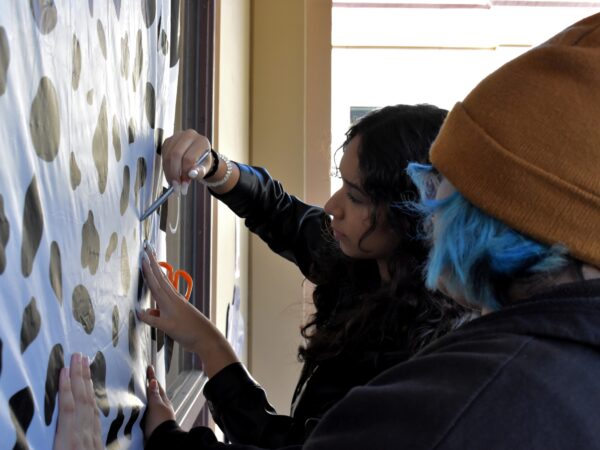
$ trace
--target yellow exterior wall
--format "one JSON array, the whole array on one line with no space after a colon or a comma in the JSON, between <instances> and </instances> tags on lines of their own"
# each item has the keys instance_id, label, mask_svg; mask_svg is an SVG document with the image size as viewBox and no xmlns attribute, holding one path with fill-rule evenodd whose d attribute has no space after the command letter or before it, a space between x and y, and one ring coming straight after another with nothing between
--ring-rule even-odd
<instances>
[{"instance_id":1,"label":"yellow exterior wall","mask_svg":"<svg viewBox=\"0 0 600 450\"><path fill-rule=\"evenodd\" d=\"M216 123L215 146L233 159L266 167L272 175L283 183L287 191L310 202L322 204L329 193L330 76L330 42L331 2L327 0L219 0L217 8L217 82L215 110ZM273 405L283 414L289 413L290 403L301 365L297 360L297 348L302 342L298 328L304 322L303 277L294 265L276 255L259 239L243 232L241 242L248 242L248 255L242 252L242 277L247 273L248 313L246 318L249 370L266 390ZM232 243L234 236L232 213L221 204L215 207L215 232L218 236L214 258L214 302L217 325L224 327L224 310L231 296L233 277Z\"/></svg>"}]
</instances>

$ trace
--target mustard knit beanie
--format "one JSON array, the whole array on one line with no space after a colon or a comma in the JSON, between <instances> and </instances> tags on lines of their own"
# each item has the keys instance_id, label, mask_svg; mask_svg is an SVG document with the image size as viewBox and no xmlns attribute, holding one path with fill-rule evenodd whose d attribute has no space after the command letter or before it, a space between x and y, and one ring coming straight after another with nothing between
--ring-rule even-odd
<instances>
[{"instance_id":1,"label":"mustard knit beanie","mask_svg":"<svg viewBox=\"0 0 600 450\"><path fill-rule=\"evenodd\" d=\"M501 67L478 84L462 103L457 103L448 116L431 150L431 162L456 188L467 199L485 212L525 235L545 244L561 243L567 246L571 256L600 268L600 14L595 14L573 25L547 41Z\"/></svg>"}]
</instances>

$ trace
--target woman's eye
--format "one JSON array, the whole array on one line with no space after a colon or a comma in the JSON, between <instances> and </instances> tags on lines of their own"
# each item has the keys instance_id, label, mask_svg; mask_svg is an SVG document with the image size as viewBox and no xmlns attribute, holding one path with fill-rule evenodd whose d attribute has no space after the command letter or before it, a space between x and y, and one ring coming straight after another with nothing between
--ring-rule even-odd
<instances>
[{"instance_id":1,"label":"woman's eye","mask_svg":"<svg viewBox=\"0 0 600 450\"><path fill-rule=\"evenodd\" d=\"M350 200L353 203L358 204L362 203L362 201L353 195L351 195L353 194L349 192L348 191L347 196Z\"/></svg>"}]
</instances>

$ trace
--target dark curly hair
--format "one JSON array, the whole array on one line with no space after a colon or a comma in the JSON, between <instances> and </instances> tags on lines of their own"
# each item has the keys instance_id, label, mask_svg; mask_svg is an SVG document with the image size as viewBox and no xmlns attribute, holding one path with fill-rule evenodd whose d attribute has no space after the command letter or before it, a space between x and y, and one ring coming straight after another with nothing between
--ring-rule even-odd
<instances>
[{"instance_id":1,"label":"dark curly hair","mask_svg":"<svg viewBox=\"0 0 600 450\"><path fill-rule=\"evenodd\" d=\"M389 263L390 281L382 284L375 260L349 258L342 253L338 244L333 240L327 222L323 230L329 240L311 270L310 279L317 285L312 296L316 312L302 328L302 334L308 342L299 348L299 359L305 362L305 372L309 370L321 361L343 354L358 354L375 351L406 351L413 354L432 340L456 327L464 315L464 310L441 294L428 291L425 286L422 272L428 253L426 243L418 237L420 217L394 205L418 198L417 190L406 173L405 168L409 162L427 163L429 147L435 138L448 112L429 104L390 106L370 112L348 130L342 149L356 136L360 136L359 161L363 189L372 201L371 226L362 237L361 241L375 230L376 211L379 206L385 206L389 223L402 241Z\"/></svg>"}]
</instances>

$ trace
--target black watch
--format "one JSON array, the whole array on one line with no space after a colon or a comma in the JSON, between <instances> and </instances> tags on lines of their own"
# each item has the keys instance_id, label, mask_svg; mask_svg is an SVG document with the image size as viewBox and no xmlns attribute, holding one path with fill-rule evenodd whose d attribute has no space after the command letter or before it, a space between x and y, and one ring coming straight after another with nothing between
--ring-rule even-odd
<instances>
[{"instance_id":1,"label":"black watch","mask_svg":"<svg viewBox=\"0 0 600 450\"><path fill-rule=\"evenodd\" d=\"M210 151L212 155L213 161L212 159L212 164L210 168L206 174L204 175L203 179L206 179L211 177L217 172L219 164L219 159L218 155L214 149L211 149Z\"/></svg>"}]
</instances>

